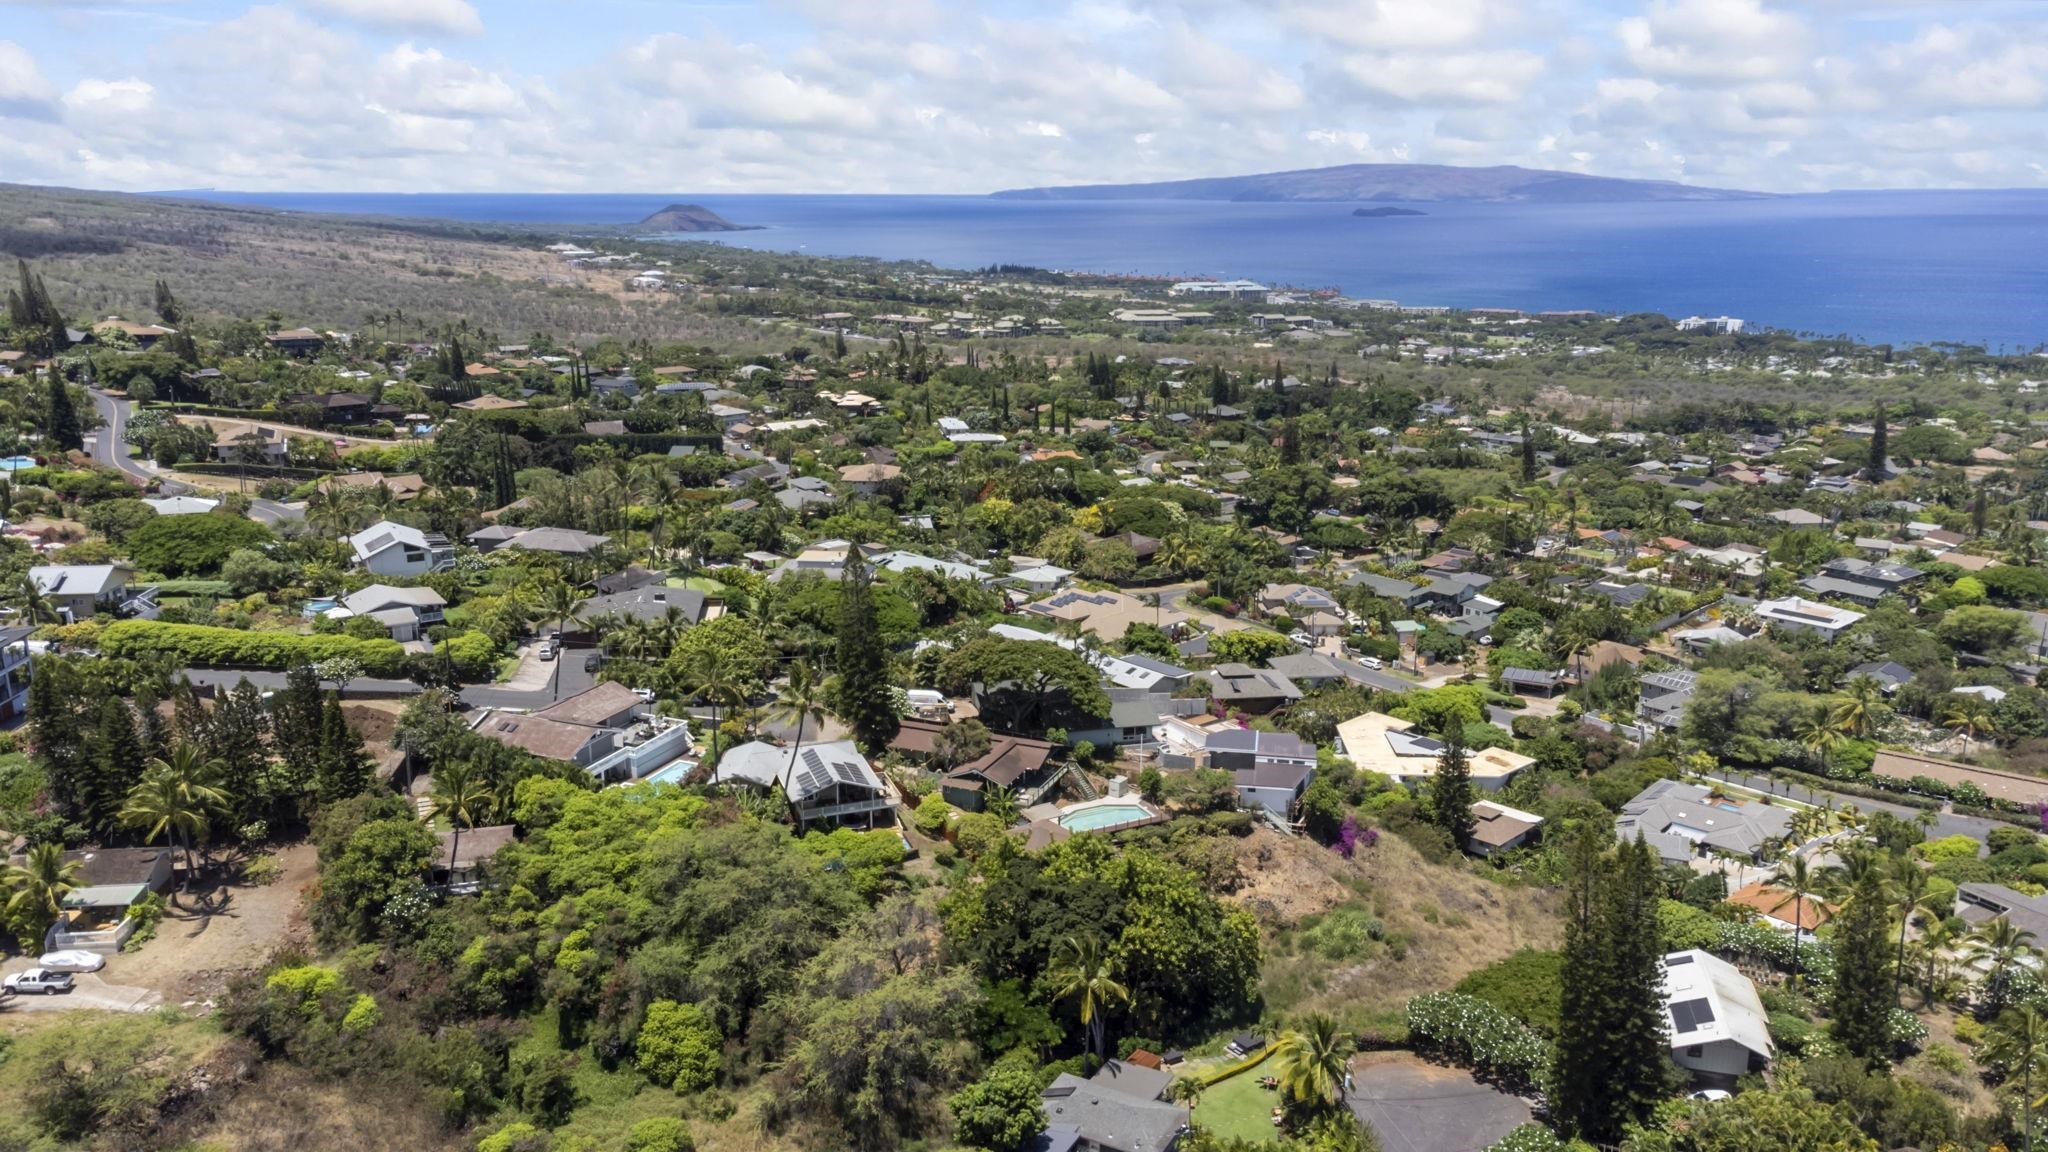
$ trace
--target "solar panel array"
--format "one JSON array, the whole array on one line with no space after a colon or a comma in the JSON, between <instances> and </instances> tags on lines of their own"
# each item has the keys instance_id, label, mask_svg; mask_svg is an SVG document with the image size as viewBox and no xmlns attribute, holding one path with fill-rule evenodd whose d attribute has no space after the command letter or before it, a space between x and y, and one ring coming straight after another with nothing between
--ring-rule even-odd
<instances>
[{"instance_id":1,"label":"solar panel array","mask_svg":"<svg viewBox=\"0 0 2048 1152\"><path fill-rule=\"evenodd\" d=\"M1714 1016L1710 1002L1705 998L1677 1002L1669 1007L1676 1031L1681 1034L1697 1031L1714 1022Z\"/></svg>"}]
</instances>

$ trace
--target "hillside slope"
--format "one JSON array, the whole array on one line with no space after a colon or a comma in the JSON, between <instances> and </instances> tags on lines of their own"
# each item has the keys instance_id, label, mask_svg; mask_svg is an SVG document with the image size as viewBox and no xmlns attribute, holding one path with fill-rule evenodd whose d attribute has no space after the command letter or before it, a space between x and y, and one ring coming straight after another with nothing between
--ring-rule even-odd
<instances>
[{"instance_id":1,"label":"hillside slope","mask_svg":"<svg viewBox=\"0 0 2048 1152\"><path fill-rule=\"evenodd\" d=\"M1163 199L1259 202L1304 201L1358 201L1579 203L1598 202L1709 201L1761 198L1767 194L1699 187L1666 181L1634 180L1507 166L1473 168L1420 164L1359 164L1241 176L1163 182L1030 188L995 192L995 198L1078 200Z\"/></svg>"}]
</instances>

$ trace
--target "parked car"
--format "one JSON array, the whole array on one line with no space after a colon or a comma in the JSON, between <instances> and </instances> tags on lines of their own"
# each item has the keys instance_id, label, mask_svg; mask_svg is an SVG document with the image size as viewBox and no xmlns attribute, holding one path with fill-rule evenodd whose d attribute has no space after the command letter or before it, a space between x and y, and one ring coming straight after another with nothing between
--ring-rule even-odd
<instances>
[{"instance_id":1,"label":"parked car","mask_svg":"<svg viewBox=\"0 0 2048 1152\"><path fill-rule=\"evenodd\" d=\"M557 652L557 642L552 636L541 640L538 656L540 660L547 661L555 659Z\"/></svg>"},{"instance_id":2,"label":"parked car","mask_svg":"<svg viewBox=\"0 0 2048 1152\"><path fill-rule=\"evenodd\" d=\"M594 652L586 656L584 663L584 672L593 673L599 670L603 663L603 658L602 654Z\"/></svg>"},{"instance_id":3,"label":"parked car","mask_svg":"<svg viewBox=\"0 0 2048 1152\"><path fill-rule=\"evenodd\" d=\"M1384 667L1384 663L1379 657L1367 656L1362 658L1360 662L1363 667L1373 670L1379 670Z\"/></svg>"},{"instance_id":4,"label":"parked car","mask_svg":"<svg viewBox=\"0 0 2048 1152\"><path fill-rule=\"evenodd\" d=\"M55 972L97 972L105 966L105 956L81 948L44 953L39 959L38 964L42 969Z\"/></svg>"},{"instance_id":5,"label":"parked car","mask_svg":"<svg viewBox=\"0 0 2048 1152\"><path fill-rule=\"evenodd\" d=\"M42 994L65 993L71 991L74 985L74 978L70 973L49 971L41 968L32 968L23 972L8 976L0 984L0 988L18 994Z\"/></svg>"},{"instance_id":6,"label":"parked car","mask_svg":"<svg viewBox=\"0 0 2048 1152\"><path fill-rule=\"evenodd\" d=\"M1296 645L1305 648L1312 648L1316 645L1314 637L1303 631L1297 631L1289 635L1288 639Z\"/></svg>"}]
</instances>

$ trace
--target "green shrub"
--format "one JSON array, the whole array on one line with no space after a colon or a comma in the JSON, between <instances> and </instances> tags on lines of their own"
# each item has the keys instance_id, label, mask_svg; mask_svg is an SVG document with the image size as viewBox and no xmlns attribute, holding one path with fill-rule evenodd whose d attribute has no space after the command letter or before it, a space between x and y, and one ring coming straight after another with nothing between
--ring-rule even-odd
<instances>
[{"instance_id":1,"label":"green shrub","mask_svg":"<svg viewBox=\"0 0 2048 1152\"><path fill-rule=\"evenodd\" d=\"M264 668L286 668L342 657L357 660L366 676L391 677L401 674L405 653L400 643L389 639L361 640L345 636L250 631L202 625L185 625L143 620L122 620L102 628L98 643L103 654L119 658L142 659L167 656L187 666L238 666Z\"/></svg>"},{"instance_id":2,"label":"green shrub","mask_svg":"<svg viewBox=\"0 0 2048 1152\"><path fill-rule=\"evenodd\" d=\"M1531 1121L1517 1127L1490 1148L1487 1152L1567 1152L1569 1146L1551 1130Z\"/></svg>"},{"instance_id":3,"label":"green shrub","mask_svg":"<svg viewBox=\"0 0 2048 1152\"><path fill-rule=\"evenodd\" d=\"M949 820L948 805L934 794L919 803L912 816L913 827L922 835L929 839L938 839L944 836Z\"/></svg>"},{"instance_id":4,"label":"green shrub","mask_svg":"<svg viewBox=\"0 0 2048 1152\"><path fill-rule=\"evenodd\" d=\"M1487 967L1470 973L1454 987L1454 991L1478 998L1548 1035L1555 1035L1558 1029L1562 980L1562 953L1554 951L1523 948Z\"/></svg>"},{"instance_id":5,"label":"green shrub","mask_svg":"<svg viewBox=\"0 0 2048 1152\"><path fill-rule=\"evenodd\" d=\"M1439 992L1416 997L1409 1002L1406 1015L1410 1037L1417 1047L1521 1085L1535 1084L1549 1058L1550 1048L1541 1035L1511 1015L1475 997L1453 992Z\"/></svg>"},{"instance_id":6,"label":"green shrub","mask_svg":"<svg viewBox=\"0 0 2048 1152\"><path fill-rule=\"evenodd\" d=\"M1959 834L1923 843L1915 849L1923 859L1935 863L1976 859L1982 846L1981 842L1970 836Z\"/></svg>"},{"instance_id":7,"label":"green shrub","mask_svg":"<svg viewBox=\"0 0 2048 1152\"><path fill-rule=\"evenodd\" d=\"M551 1139L548 1133L527 1122L514 1122L478 1141L476 1148L478 1152L544 1152L551 1146Z\"/></svg>"},{"instance_id":8,"label":"green shrub","mask_svg":"<svg viewBox=\"0 0 2048 1152\"><path fill-rule=\"evenodd\" d=\"M658 999L650 1005L635 1042L638 1068L652 1080L685 1094L708 1088L715 1082L720 1064L721 1037L698 1005Z\"/></svg>"},{"instance_id":9,"label":"green shrub","mask_svg":"<svg viewBox=\"0 0 2048 1152\"><path fill-rule=\"evenodd\" d=\"M1302 933L1301 941L1304 948L1327 960L1340 961L1363 956L1374 942L1384 939L1385 928L1383 923L1363 908L1340 907L1320 917Z\"/></svg>"},{"instance_id":10,"label":"green shrub","mask_svg":"<svg viewBox=\"0 0 2048 1152\"><path fill-rule=\"evenodd\" d=\"M128 917L136 925L129 939L122 944L122 951L137 950L155 937L165 906L163 896L156 892L150 892L129 908Z\"/></svg>"},{"instance_id":11,"label":"green shrub","mask_svg":"<svg viewBox=\"0 0 2048 1152\"><path fill-rule=\"evenodd\" d=\"M656 1117L640 1121L630 1130L625 1147L627 1152L694 1152L694 1141L684 1120L668 1117Z\"/></svg>"}]
</instances>

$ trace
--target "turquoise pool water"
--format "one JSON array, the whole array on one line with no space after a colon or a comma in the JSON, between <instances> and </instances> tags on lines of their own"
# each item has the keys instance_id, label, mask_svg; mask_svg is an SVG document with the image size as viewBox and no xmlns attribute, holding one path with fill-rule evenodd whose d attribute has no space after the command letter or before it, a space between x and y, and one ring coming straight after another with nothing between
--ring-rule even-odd
<instances>
[{"instance_id":1,"label":"turquoise pool water","mask_svg":"<svg viewBox=\"0 0 2048 1152\"><path fill-rule=\"evenodd\" d=\"M18 455L0 458L0 469L9 472L31 469L37 467L37 462L34 457Z\"/></svg>"},{"instance_id":2,"label":"turquoise pool water","mask_svg":"<svg viewBox=\"0 0 2048 1152\"><path fill-rule=\"evenodd\" d=\"M338 598L328 597L308 600L302 610L302 615L306 617L312 617L321 615L337 607L339 603Z\"/></svg>"},{"instance_id":3,"label":"turquoise pool water","mask_svg":"<svg viewBox=\"0 0 2048 1152\"><path fill-rule=\"evenodd\" d=\"M1087 808L1062 814L1057 819L1062 826L1074 831L1096 830L1148 819L1152 814L1142 806L1132 805L1106 805Z\"/></svg>"}]
</instances>

